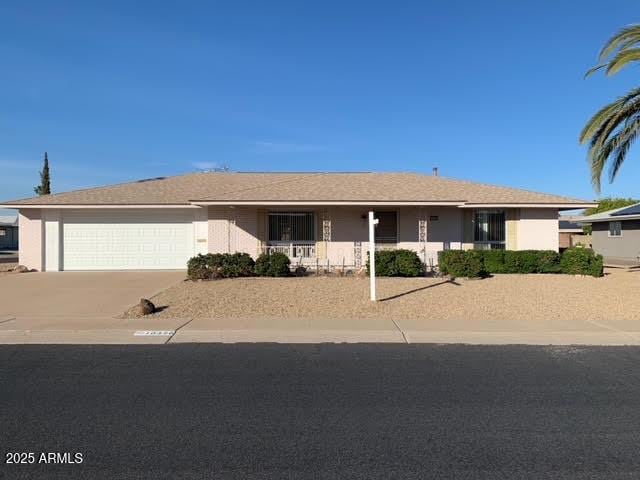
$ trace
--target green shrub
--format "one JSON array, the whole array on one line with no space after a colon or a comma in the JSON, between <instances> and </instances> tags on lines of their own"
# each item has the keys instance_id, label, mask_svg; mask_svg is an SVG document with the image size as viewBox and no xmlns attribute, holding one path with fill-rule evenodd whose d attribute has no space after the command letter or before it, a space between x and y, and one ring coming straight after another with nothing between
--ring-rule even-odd
<instances>
[{"instance_id":1,"label":"green shrub","mask_svg":"<svg viewBox=\"0 0 640 480\"><path fill-rule=\"evenodd\" d=\"M560 256L556 251L538 250L509 251L501 250L482 250L454 251L450 250L439 253L439 264L441 272L455 276L467 276L466 273L472 273L481 272L477 276L500 273L560 273ZM480 262L479 270L476 262Z\"/></svg>"},{"instance_id":2,"label":"green shrub","mask_svg":"<svg viewBox=\"0 0 640 480\"><path fill-rule=\"evenodd\" d=\"M443 274L447 274L453 277L459 277L476 278L486 276L487 273L483 263L483 255L480 251L468 250L470 251L456 250L439 251L439 266L440 270Z\"/></svg>"},{"instance_id":3,"label":"green shrub","mask_svg":"<svg viewBox=\"0 0 640 480\"><path fill-rule=\"evenodd\" d=\"M565 249L562 255L561 262L561 271L566 274L583 275L589 275L600 278L603 274L603 257L594 253L592 249L577 247Z\"/></svg>"},{"instance_id":4,"label":"green shrub","mask_svg":"<svg viewBox=\"0 0 640 480\"><path fill-rule=\"evenodd\" d=\"M523 250L519 251L505 251L504 260L504 273L557 273L559 270L559 257L557 253L553 251L537 250Z\"/></svg>"},{"instance_id":5,"label":"green shrub","mask_svg":"<svg viewBox=\"0 0 640 480\"><path fill-rule=\"evenodd\" d=\"M420 276L423 272L423 264L415 251L403 249L395 249L393 250L383 250L375 252L376 270L376 276L387 277L415 277ZM366 268L368 275L370 266L369 258L367 259Z\"/></svg>"},{"instance_id":6,"label":"green shrub","mask_svg":"<svg viewBox=\"0 0 640 480\"><path fill-rule=\"evenodd\" d=\"M190 280L202 280L211 278L211 271L207 264L207 255L198 254L198 255L189 259L187 265L187 275Z\"/></svg>"},{"instance_id":7,"label":"green shrub","mask_svg":"<svg viewBox=\"0 0 640 480\"><path fill-rule=\"evenodd\" d=\"M205 280L219 278L229 278L249 276L254 275L254 267L255 263L251 257L247 253L221 254L200 254L190 259L187 265L187 274L189 279L194 280Z\"/></svg>"},{"instance_id":8,"label":"green shrub","mask_svg":"<svg viewBox=\"0 0 640 480\"><path fill-rule=\"evenodd\" d=\"M485 269L487 273L505 273L505 250L479 250L475 252L482 257L483 264Z\"/></svg>"},{"instance_id":9,"label":"green shrub","mask_svg":"<svg viewBox=\"0 0 640 480\"><path fill-rule=\"evenodd\" d=\"M259 276L282 277L290 275L290 259L286 254L279 252L274 252L272 253L266 253L259 256L255 263L255 273Z\"/></svg>"},{"instance_id":10,"label":"green shrub","mask_svg":"<svg viewBox=\"0 0 640 480\"><path fill-rule=\"evenodd\" d=\"M561 258L559 253L554 251L548 250L542 250L538 252L538 273L560 273L561 269L560 262Z\"/></svg>"}]
</instances>

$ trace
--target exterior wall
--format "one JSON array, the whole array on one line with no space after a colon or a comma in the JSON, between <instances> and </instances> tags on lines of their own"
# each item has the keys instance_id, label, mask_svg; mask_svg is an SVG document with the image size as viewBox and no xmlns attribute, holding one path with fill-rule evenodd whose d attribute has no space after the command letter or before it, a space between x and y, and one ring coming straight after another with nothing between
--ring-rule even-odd
<instances>
[{"instance_id":1,"label":"exterior wall","mask_svg":"<svg viewBox=\"0 0 640 480\"><path fill-rule=\"evenodd\" d=\"M437 251L449 249L473 249L473 210L452 207L434 207L407 207L394 210L398 213L398 248L415 250L426 265L437 265ZM365 265L368 248L368 226L366 217L369 207L334 206L314 209L317 218L316 255L318 263L323 266L327 261L332 265L358 266ZM217 253L247 252L255 258L260 252L260 246L266 244L267 231L266 218L270 210L250 207L208 207L208 222L209 252ZM558 250L558 232L557 209L508 209L506 219L506 245L508 249L520 250L527 249L539 249ZM421 238L421 225L426 227L426 237ZM311 263L315 263L315 259L307 259ZM296 209L283 208L288 211Z\"/></svg>"},{"instance_id":2,"label":"exterior wall","mask_svg":"<svg viewBox=\"0 0 640 480\"><path fill-rule=\"evenodd\" d=\"M520 217L520 209L506 209L506 241L505 248L508 250L517 250L518 246L518 229Z\"/></svg>"},{"instance_id":3,"label":"exterior wall","mask_svg":"<svg viewBox=\"0 0 640 480\"><path fill-rule=\"evenodd\" d=\"M60 271L62 267L62 241L61 237L63 232L62 225L62 218L61 211L57 209L48 209L42 211L42 219L44 227L44 237L43 241L44 247L44 271Z\"/></svg>"},{"instance_id":4,"label":"exterior wall","mask_svg":"<svg viewBox=\"0 0 640 480\"><path fill-rule=\"evenodd\" d=\"M340 265L344 262L345 265L352 266L360 264L365 265L368 248L368 219L361 217L368 212L367 207L333 207L326 210L326 214L331 223L331 238L327 241L326 250L326 257L330 263ZM358 247L355 245L358 241Z\"/></svg>"},{"instance_id":5,"label":"exterior wall","mask_svg":"<svg viewBox=\"0 0 640 480\"><path fill-rule=\"evenodd\" d=\"M18 249L18 227L14 226L0 226L0 229L5 231L5 235L0 236L0 249Z\"/></svg>"},{"instance_id":6,"label":"exterior wall","mask_svg":"<svg viewBox=\"0 0 640 480\"><path fill-rule=\"evenodd\" d=\"M623 260L625 262L630 262L637 263L640 255L640 220L622 220L622 237L609 237L609 227L608 222L596 222L592 224L592 242L594 251L602 255L609 261Z\"/></svg>"},{"instance_id":7,"label":"exterior wall","mask_svg":"<svg viewBox=\"0 0 640 480\"><path fill-rule=\"evenodd\" d=\"M559 248L561 249L565 249L571 247L571 237L572 233L568 232L560 232L559 235Z\"/></svg>"},{"instance_id":8,"label":"exterior wall","mask_svg":"<svg viewBox=\"0 0 640 480\"><path fill-rule=\"evenodd\" d=\"M456 250L465 248L464 240L465 230L464 220L465 216L465 212L460 209L453 207L427 207L424 212L427 220L427 241L424 247L425 254L420 256L427 265L437 265L437 257L438 251L449 249Z\"/></svg>"},{"instance_id":9,"label":"exterior wall","mask_svg":"<svg viewBox=\"0 0 640 480\"><path fill-rule=\"evenodd\" d=\"M323 265L328 261L331 265L362 266L366 262L368 247L368 225L366 217L368 207L335 206L314 209L317 218L316 245L316 256L319 264ZM437 263L437 252L444 249L462 249L463 223L463 213L460 209L449 207L422 207L394 209L398 214L398 239L397 248L411 249L417 252L425 263L433 265ZM208 208L208 226L209 252L220 253L247 252L255 258L260 252L260 246L266 244L267 231L266 218L269 210L249 207L230 208L217 206ZM420 221L426 225L426 239L420 240ZM316 258L308 260L315 263Z\"/></svg>"},{"instance_id":10,"label":"exterior wall","mask_svg":"<svg viewBox=\"0 0 640 480\"><path fill-rule=\"evenodd\" d=\"M40 209L21 209L19 213L19 264L35 270L42 271L43 267L43 236L44 238L43 225Z\"/></svg>"},{"instance_id":11,"label":"exterior wall","mask_svg":"<svg viewBox=\"0 0 640 480\"><path fill-rule=\"evenodd\" d=\"M558 211L556 209L524 208L520 210L520 218L518 221L517 245L515 249L520 250L551 250L558 251L559 247Z\"/></svg>"},{"instance_id":12,"label":"exterior wall","mask_svg":"<svg viewBox=\"0 0 640 480\"><path fill-rule=\"evenodd\" d=\"M227 253L244 252L249 253L253 258L257 257L259 244L258 237L258 209L249 207L240 207L236 208L224 207L209 207L208 212L208 238L209 252L214 253Z\"/></svg>"}]
</instances>

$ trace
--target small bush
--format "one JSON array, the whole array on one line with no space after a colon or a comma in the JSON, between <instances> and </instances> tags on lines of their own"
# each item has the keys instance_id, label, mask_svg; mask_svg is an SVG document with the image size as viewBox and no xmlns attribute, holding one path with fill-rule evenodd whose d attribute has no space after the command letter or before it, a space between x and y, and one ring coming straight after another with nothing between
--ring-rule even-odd
<instances>
[{"instance_id":1,"label":"small bush","mask_svg":"<svg viewBox=\"0 0 640 480\"><path fill-rule=\"evenodd\" d=\"M505 250L478 250L477 252L482 258L483 264L485 269L487 273L506 273L505 268Z\"/></svg>"},{"instance_id":2,"label":"small bush","mask_svg":"<svg viewBox=\"0 0 640 480\"><path fill-rule=\"evenodd\" d=\"M207 255L198 254L198 255L189 259L187 265L187 275L190 280L202 280L211 278L211 271L207 264Z\"/></svg>"},{"instance_id":3,"label":"small bush","mask_svg":"<svg viewBox=\"0 0 640 480\"><path fill-rule=\"evenodd\" d=\"M441 273L456 277L478 278L487 275L483 262L483 255L480 251L468 250L470 251L456 250L439 251L439 266Z\"/></svg>"},{"instance_id":4,"label":"small bush","mask_svg":"<svg viewBox=\"0 0 640 480\"><path fill-rule=\"evenodd\" d=\"M259 256L255 263L255 273L259 276L282 277L288 276L290 273L290 259L286 254L279 252L275 252L271 253L266 253Z\"/></svg>"},{"instance_id":5,"label":"small bush","mask_svg":"<svg viewBox=\"0 0 640 480\"><path fill-rule=\"evenodd\" d=\"M559 253L554 251L548 250L542 250L538 252L538 273L561 273L561 267L560 263L561 257Z\"/></svg>"},{"instance_id":6,"label":"small bush","mask_svg":"<svg viewBox=\"0 0 640 480\"><path fill-rule=\"evenodd\" d=\"M566 274L581 275L589 275L600 278L603 274L603 257L594 253L592 249L577 247L565 249L561 259L561 271Z\"/></svg>"},{"instance_id":7,"label":"small bush","mask_svg":"<svg viewBox=\"0 0 640 480\"><path fill-rule=\"evenodd\" d=\"M254 267L255 263L251 257L247 253L221 254L213 254L209 253L204 255L200 254L190 259L187 265L187 275L190 280L206 280L218 278L231 278L249 276L254 275Z\"/></svg>"},{"instance_id":8,"label":"small bush","mask_svg":"<svg viewBox=\"0 0 640 480\"><path fill-rule=\"evenodd\" d=\"M420 276L423 272L423 265L415 251L403 249L396 249L392 250L383 250L375 252L376 270L376 276L387 277L415 277ZM366 265L367 274L369 274L370 264L368 259Z\"/></svg>"}]
</instances>

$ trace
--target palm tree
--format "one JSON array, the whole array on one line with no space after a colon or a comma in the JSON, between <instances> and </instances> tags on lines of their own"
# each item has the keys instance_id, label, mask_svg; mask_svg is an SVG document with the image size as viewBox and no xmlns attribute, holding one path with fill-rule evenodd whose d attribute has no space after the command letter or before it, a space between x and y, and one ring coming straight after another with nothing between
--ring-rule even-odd
<instances>
[{"instance_id":1,"label":"palm tree","mask_svg":"<svg viewBox=\"0 0 640 480\"><path fill-rule=\"evenodd\" d=\"M605 165L609 162L609 181L613 182L630 149L640 132L640 88L636 88L599 110L588 122L582 131L580 137L580 144L589 143L588 158L591 168L592 184L599 194L601 185L601 179ZM626 27L619 31L605 44L600 53L599 58L600 63L587 72L586 78L599 70L604 70L607 76L615 75L626 66L634 62L640 61L640 24L635 24Z\"/></svg>"}]
</instances>

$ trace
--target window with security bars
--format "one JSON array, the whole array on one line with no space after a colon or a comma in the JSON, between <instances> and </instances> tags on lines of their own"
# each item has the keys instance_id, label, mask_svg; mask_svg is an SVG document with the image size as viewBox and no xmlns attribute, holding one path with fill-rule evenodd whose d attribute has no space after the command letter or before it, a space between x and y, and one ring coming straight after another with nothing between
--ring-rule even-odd
<instances>
[{"instance_id":1,"label":"window with security bars","mask_svg":"<svg viewBox=\"0 0 640 480\"><path fill-rule=\"evenodd\" d=\"M483 250L496 249L505 249L506 228L505 215L504 211L496 210L479 210L475 212L474 221L474 248Z\"/></svg>"},{"instance_id":2,"label":"window with security bars","mask_svg":"<svg viewBox=\"0 0 640 480\"><path fill-rule=\"evenodd\" d=\"M310 242L315 241L315 216L313 212L270 212L268 220L268 238L270 242Z\"/></svg>"},{"instance_id":3,"label":"window with security bars","mask_svg":"<svg viewBox=\"0 0 640 480\"><path fill-rule=\"evenodd\" d=\"M380 244L393 244L397 243L397 212L391 212L387 211L385 212L375 212L375 216L379 221L375 229L375 243Z\"/></svg>"},{"instance_id":4,"label":"window with security bars","mask_svg":"<svg viewBox=\"0 0 640 480\"><path fill-rule=\"evenodd\" d=\"M622 223L619 221L611 221L613 222L609 222L609 236L612 237L618 237L622 236Z\"/></svg>"}]
</instances>

